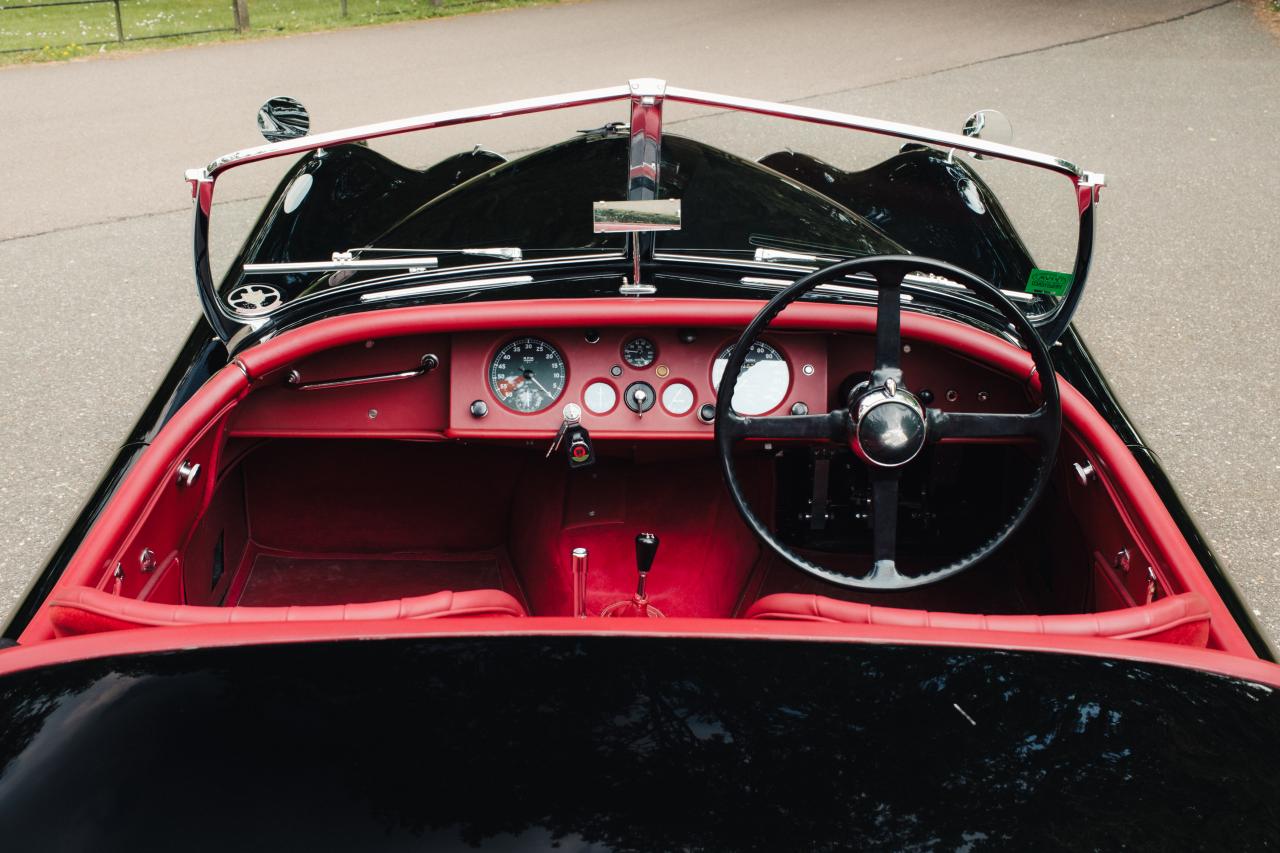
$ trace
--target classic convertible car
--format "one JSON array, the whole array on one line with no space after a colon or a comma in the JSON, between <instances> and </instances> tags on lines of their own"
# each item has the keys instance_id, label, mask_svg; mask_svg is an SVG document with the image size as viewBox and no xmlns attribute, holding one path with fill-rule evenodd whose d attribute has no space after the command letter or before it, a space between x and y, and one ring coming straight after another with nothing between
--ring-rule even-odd
<instances>
[{"instance_id":1,"label":"classic convertible car","mask_svg":"<svg viewBox=\"0 0 1280 853\"><path fill-rule=\"evenodd\" d=\"M10 849L452 849L683 850L1267 847L1280 841L1280 666L1070 322L1088 281L1102 176L998 140L1000 114L976 112L959 135L803 107L685 90L643 78L624 85L310 135L306 111L289 98L267 102L258 121L270 141L193 170L195 276L204 316L104 479L7 624L0 654L0 837ZM534 114L558 123L558 143L504 155L478 145L414 169L371 144L387 137ZM222 277L210 233L215 182L244 166L274 166L284 175ZM663 130L673 109L761 122L783 138L760 153ZM612 104L610 123L582 132L575 109L595 115ZM819 157L798 150L818 132L836 135Z\"/></svg>"}]
</instances>

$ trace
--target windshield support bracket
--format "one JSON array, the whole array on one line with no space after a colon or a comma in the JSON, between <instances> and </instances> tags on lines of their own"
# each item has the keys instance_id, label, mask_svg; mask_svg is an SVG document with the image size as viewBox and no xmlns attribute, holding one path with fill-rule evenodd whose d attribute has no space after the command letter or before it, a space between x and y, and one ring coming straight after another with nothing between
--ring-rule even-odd
<instances>
[{"instance_id":1,"label":"windshield support bracket","mask_svg":"<svg viewBox=\"0 0 1280 853\"><path fill-rule=\"evenodd\" d=\"M637 78L629 81L630 99L630 146L627 185L627 201L653 201L658 198L662 135L662 111L666 88L665 80L654 78ZM641 272L642 263L652 261L656 239L653 233L633 233L630 245L632 260L632 279L625 287L624 295L641 295L656 292L656 288L642 283Z\"/></svg>"}]
</instances>

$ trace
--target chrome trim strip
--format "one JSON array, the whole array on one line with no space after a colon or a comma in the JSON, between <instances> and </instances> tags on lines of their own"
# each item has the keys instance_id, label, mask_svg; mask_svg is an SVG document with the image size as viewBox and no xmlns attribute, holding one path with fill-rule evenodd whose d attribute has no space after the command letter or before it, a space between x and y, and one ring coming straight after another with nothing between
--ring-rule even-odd
<instances>
[{"instance_id":1,"label":"chrome trim strip","mask_svg":"<svg viewBox=\"0 0 1280 853\"><path fill-rule=\"evenodd\" d=\"M261 263L244 264L242 268L245 273L292 273L325 272L344 270L383 270L424 269L438 266L438 257L425 256L421 257L378 259L356 259L307 262Z\"/></svg>"},{"instance_id":2,"label":"chrome trim strip","mask_svg":"<svg viewBox=\"0 0 1280 853\"><path fill-rule=\"evenodd\" d=\"M819 267L771 262L758 262L745 259L729 259L712 256L684 255L665 253L657 253L654 260L679 262L683 261L696 264L713 265L738 265L773 272L793 272L799 274L805 274L816 271ZM907 274L902 281L919 286L940 287L961 292L969 293L968 288L961 284L946 279ZM1013 301L1030 303L1036 299L1034 295L1018 291L1000 290ZM845 279L864 282L874 282L874 278L865 272L844 276Z\"/></svg>"},{"instance_id":3,"label":"chrome trim strip","mask_svg":"<svg viewBox=\"0 0 1280 853\"><path fill-rule=\"evenodd\" d=\"M369 139L415 131L539 112L594 104L628 98L632 92L628 86L614 86L605 88L524 99L483 106L441 112L344 129L240 150L215 159L203 171L203 177L212 178L229 168L253 162Z\"/></svg>"},{"instance_id":4,"label":"chrome trim strip","mask_svg":"<svg viewBox=\"0 0 1280 853\"><path fill-rule=\"evenodd\" d=\"M1050 343L1062 334L1080 300L1090 267L1094 236L1094 213L1105 178L1103 174L1083 171L1070 161L1020 148L911 125L819 109L666 86L664 81L641 77L624 86L608 87L441 112L366 125L248 148L218 157L203 169L188 169L184 176L191 185L195 210L195 236L194 255L199 296L208 321L221 339L230 340L245 322L227 311L218 295L208 264L208 228L215 178L227 169L246 164L379 137L481 121L623 100L632 102L632 133L645 131L634 122L637 111L647 115L660 111L664 100L770 116L880 134L1021 163L1065 175L1075 183L1079 205L1080 229L1073 286L1068 296L1049 311L1030 317ZM1034 297L1014 291L1003 291L1011 300L1034 302ZM659 158L653 158L655 188ZM660 143L660 122L653 137ZM774 271L785 269L781 264L773 264Z\"/></svg>"},{"instance_id":5,"label":"chrome trim strip","mask_svg":"<svg viewBox=\"0 0 1280 853\"><path fill-rule=\"evenodd\" d=\"M363 303L369 303L419 295L465 291L481 290L511 285L533 283L533 276L524 275L481 279L475 279L452 282L443 282L362 294L359 300Z\"/></svg>"},{"instance_id":6,"label":"chrome trim strip","mask_svg":"<svg viewBox=\"0 0 1280 853\"><path fill-rule=\"evenodd\" d=\"M612 252L595 255L578 255L562 256L514 263L510 262L479 264L461 267L449 267L432 272L418 273L405 273L366 280L340 288L326 289L325 294L339 293L347 290L367 288L372 285L389 284L410 280L428 283L437 280L456 280L462 283L457 277L462 274L480 272L518 273L527 270L537 270L550 266L565 266L588 265L601 262L624 261L628 257L623 253Z\"/></svg>"},{"instance_id":7,"label":"chrome trim strip","mask_svg":"<svg viewBox=\"0 0 1280 853\"><path fill-rule=\"evenodd\" d=\"M913 125L824 110L674 87L666 87L666 98L671 101L729 109L876 133L1011 160L1061 173L1075 180L1085 174L1078 166L1066 160L1021 148Z\"/></svg>"},{"instance_id":8,"label":"chrome trim strip","mask_svg":"<svg viewBox=\"0 0 1280 853\"><path fill-rule=\"evenodd\" d=\"M854 295L874 299L878 297L878 291L866 288L830 283L826 283L816 286L815 291L834 293L842 295ZM739 279L739 283L746 286L762 286L779 289L793 285L795 281L791 279L775 279L760 277L745 276ZM914 297L906 293L900 293L900 301L906 303L914 302Z\"/></svg>"}]
</instances>

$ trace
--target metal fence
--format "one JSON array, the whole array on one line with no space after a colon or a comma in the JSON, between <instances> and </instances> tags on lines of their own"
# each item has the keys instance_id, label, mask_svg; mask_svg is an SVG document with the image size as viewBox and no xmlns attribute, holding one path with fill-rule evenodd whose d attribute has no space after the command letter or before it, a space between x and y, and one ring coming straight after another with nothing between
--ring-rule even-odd
<instances>
[{"instance_id":1,"label":"metal fence","mask_svg":"<svg viewBox=\"0 0 1280 853\"><path fill-rule=\"evenodd\" d=\"M39 0L35 2L0 4L0 54L28 52L73 46L83 47L225 32L243 32L250 29L250 0L224 0L211 2L195 17L201 17L206 10L214 26L154 32L154 27L141 26L130 20L131 15L136 18L148 10L158 11L161 17L167 4L164 0ZM103 15L87 21L64 15L72 7L103 7ZM480 0L416 0L423 7L464 6L479 5ZM349 17L349 0L320 0L316 5L329 6L343 18ZM32 29L28 32L9 32L8 23L20 17ZM24 43L24 37L32 40Z\"/></svg>"},{"instance_id":2,"label":"metal fence","mask_svg":"<svg viewBox=\"0 0 1280 853\"><path fill-rule=\"evenodd\" d=\"M237 29L236 25L235 2L227 12L227 26L184 31L130 35L127 30L121 8L122 0L54 0L54 2L43 2L0 6L0 22L4 22L4 13L21 11L28 12L64 7L107 5L112 7L110 11L114 25L115 37L111 38L77 41L72 39L56 44L44 42L27 46L0 48L0 53L14 53L38 50L48 47L61 47L73 44L84 46L92 46L208 33L227 32Z\"/></svg>"}]
</instances>

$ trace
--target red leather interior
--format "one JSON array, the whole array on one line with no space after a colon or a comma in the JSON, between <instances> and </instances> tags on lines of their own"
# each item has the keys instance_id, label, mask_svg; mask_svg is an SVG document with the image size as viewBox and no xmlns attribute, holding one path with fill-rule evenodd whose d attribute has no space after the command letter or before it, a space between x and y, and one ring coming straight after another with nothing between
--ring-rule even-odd
<instances>
[{"instance_id":1,"label":"red leather interior","mask_svg":"<svg viewBox=\"0 0 1280 853\"><path fill-rule=\"evenodd\" d=\"M122 562L128 585L141 580L136 557L153 536L142 528L174 479L176 467L187 457L200 456L202 435L226 422L248 393L262 393L280 381L280 373L337 346L363 347L406 336L520 329L615 328L624 317L629 328L684 326L742 328L761 307L757 301L650 299L540 299L536 319L530 317L528 302L425 306L334 317L304 326L249 349L202 387L160 432L128 474L67 567L48 603L24 630L19 643L38 643L55 635L53 612L62 609L59 622L80 604L62 599L77 587L108 583L115 563ZM1213 616L1207 629L1209 646L1246 658L1254 654L1135 458L1106 422L1070 384L1062 383L1065 430L1076 437L1109 494L1096 501L1113 500L1123 523L1142 547L1132 553L1139 574L1146 560L1167 576L1170 591L1195 591ZM994 336L948 320L907 312L902 317L903 333L913 346L930 345L952 350L1017 383L1029 378L1032 365L1026 353ZM875 311L870 307L799 304L780 315L775 325L780 334L786 331L874 333ZM1038 644L1027 634L1001 636L1002 645L1062 648L1087 647L1089 636L1061 633ZM343 417L370 420L374 404L335 392L344 405ZM918 628L864 626L846 635L921 636ZM630 568L625 549L599 567L593 550L593 576L599 578L616 565ZM800 627L760 620L741 630L762 634ZM178 573L159 571L148 595L159 595L161 579L171 586ZM104 622L119 621L114 627L133 627L121 613L98 613ZM234 571L234 541L227 536L227 572ZM245 625L246 639L275 628ZM1047 616L1043 620L1100 619L1112 614L1080 617ZM155 549L162 565L170 550L168 541ZM814 625L811 631L842 630L842 624ZM1182 624L1204 631L1204 621L1190 618ZM410 388L420 381L367 387ZM208 571L202 566L186 579L204 579ZM925 641L938 643L945 632L940 627ZM377 407L377 421L391 416L385 405ZM629 517L618 532L634 536ZM200 489L206 508L212 482ZM1167 596L1154 602L1158 607L1182 596ZM663 555L652 582L660 585ZM714 619L697 628L715 633ZM189 524L201 515L179 513ZM210 542L197 542L200 551L211 551ZM184 605L156 604L168 612ZM1033 630L1048 631L1050 626L1030 623ZM426 380L433 383L445 377L441 371ZM567 536L556 551L573 544Z\"/></svg>"},{"instance_id":2,"label":"red leather interior","mask_svg":"<svg viewBox=\"0 0 1280 853\"><path fill-rule=\"evenodd\" d=\"M759 599L746 611L745 618L809 621L913 627L963 629L1074 636L1107 637L1117 639L1138 639L1204 647L1207 643L1210 615L1208 602L1197 593L1185 593L1158 600L1144 606L1099 613L1054 615L992 615L927 611L873 606L858 602L843 601L822 596L779 593Z\"/></svg>"},{"instance_id":3,"label":"red leather interior","mask_svg":"<svg viewBox=\"0 0 1280 853\"><path fill-rule=\"evenodd\" d=\"M276 607L211 607L154 603L117 596L87 587L69 587L57 591L48 602L49 614L57 636L61 637L143 627L246 623L393 620L418 620L451 617L498 616L522 617L528 614L514 597L499 590L444 591L429 595L385 601L336 605Z\"/></svg>"}]
</instances>

